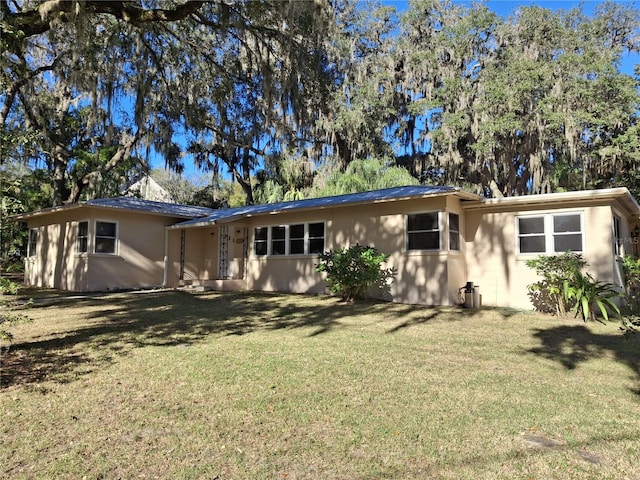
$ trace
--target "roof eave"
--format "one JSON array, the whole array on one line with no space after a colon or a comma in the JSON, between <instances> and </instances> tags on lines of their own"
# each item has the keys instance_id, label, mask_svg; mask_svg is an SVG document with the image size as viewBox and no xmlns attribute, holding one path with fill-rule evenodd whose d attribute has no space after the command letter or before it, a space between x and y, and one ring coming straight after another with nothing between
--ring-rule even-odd
<instances>
[{"instance_id":1,"label":"roof eave","mask_svg":"<svg viewBox=\"0 0 640 480\"><path fill-rule=\"evenodd\" d=\"M104 205L88 203L89 202L81 202L54 207L51 207L22 214L14 215L7 218L11 221L23 221L42 216L61 212L78 208L93 208L103 210L113 210L132 213L142 213L150 215L161 216L173 218L188 219L192 219L200 217L204 217L207 215L190 215L184 214L154 211L125 207L114 205Z\"/></svg>"},{"instance_id":2,"label":"roof eave","mask_svg":"<svg viewBox=\"0 0 640 480\"><path fill-rule=\"evenodd\" d=\"M457 196L463 200L472 201L483 198L478 195L457 188L449 190L418 195L407 195L400 197L388 198L373 200L363 200L341 204L319 205L289 209L274 209L257 213L248 212L223 218L199 222L191 222L187 225L183 224L187 222L172 225L167 227L167 229L201 228L248 218L253 217L275 215L293 211L298 212L355 206L369 204L376 204L400 201L440 197L440 196L453 195Z\"/></svg>"},{"instance_id":3,"label":"roof eave","mask_svg":"<svg viewBox=\"0 0 640 480\"><path fill-rule=\"evenodd\" d=\"M161 216L175 218L191 219L200 217L197 215L190 215L174 213L154 211L132 208L117 206L102 205L90 204L82 204L87 207L100 209L107 210L114 210L127 212L134 213L141 213L151 215ZM205 215L199 215L202 216L207 216Z\"/></svg>"},{"instance_id":4,"label":"roof eave","mask_svg":"<svg viewBox=\"0 0 640 480\"><path fill-rule=\"evenodd\" d=\"M84 204L80 203L75 203L73 204L67 204L59 206L46 208L26 213L9 216L6 220L13 221L24 221L33 218L63 211L71 210L79 208Z\"/></svg>"},{"instance_id":5,"label":"roof eave","mask_svg":"<svg viewBox=\"0 0 640 480\"><path fill-rule=\"evenodd\" d=\"M640 214L640 205L625 186L607 189L566 192L498 198L483 199L466 203L462 207L467 210L488 209L493 208L523 206L521 207L571 202L587 201L591 202L596 201L610 201L624 199L628 205L629 213L634 214Z\"/></svg>"}]
</instances>

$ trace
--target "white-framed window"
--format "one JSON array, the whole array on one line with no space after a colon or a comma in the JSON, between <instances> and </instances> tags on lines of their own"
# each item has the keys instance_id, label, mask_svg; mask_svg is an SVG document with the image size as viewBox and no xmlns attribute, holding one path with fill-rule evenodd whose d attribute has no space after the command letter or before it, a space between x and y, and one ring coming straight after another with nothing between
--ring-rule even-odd
<instances>
[{"instance_id":1,"label":"white-framed window","mask_svg":"<svg viewBox=\"0 0 640 480\"><path fill-rule=\"evenodd\" d=\"M76 249L77 253L87 253L89 244L89 221L79 221L77 224L76 245Z\"/></svg>"},{"instance_id":2,"label":"white-framed window","mask_svg":"<svg viewBox=\"0 0 640 480\"><path fill-rule=\"evenodd\" d=\"M254 255L260 256L267 255L268 251L268 227L256 227L254 230Z\"/></svg>"},{"instance_id":3,"label":"white-framed window","mask_svg":"<svg viewBox=\"0 0 640 480\"><path fill-rule=\"evenodd\" d=\"M624 253L623 248L623 241L621 231L621 219L615 214L612 219L613 227L613 251L616 256L623 256Z\"/></svg>"},{"instance_id":4,"label":"white-framed window","mask_svg":"<svg viewBox=\"0 0 640 480\"><path fill-rule=\"evenodd\" d=\"M29 235L27 249L27 257L35 257L37 250L38 232L38 228L31 228L29 231Z\"/></svg>"},{"instance_id":5,"label":"white-framed window","mask_svg":"<svg viewBox=\"0 0 640 480\"><path fill-rule=\"evenodd\" d=\"M271 255L284 255L287 253L286 249L287 245L287 226L272 226L271 229Z\"/></svg>"},{"instance_id":6,"label":"white-framed window","mask_svg":"<svg viewBox=\"0 0 640 480\"><path fill-rule=\"evenodd\" d=\"M277 256L290 255L304 255L321 253L324 251L325 229L324 222L315 222L313 223L303 223L287 225L263 226L254 228L254 255L258 256L273 255Z\"/></svg>"},{"instance_id":7,"label":"white-framed window","mask_svg":"<svg viewBox=\"0 0 640 480\"><path fill-rule=\"evenodd\" d=\"M95 232L94 253L109 254L115 254L117 250L117 223L112 221L96 220L95 225Z\"/></svg>"},{"instance_id":8,"label":"white-framed window","mask_svg":"<svg viewBox=\"0 0 640 480\"><path fill-rule=\"evenodd\" d=\"M460 218L459 214L453 213L449 213L448 218L449 240L449 250L460 251Z\"/></svg>"},{"instance_id":9,"label":"white-framed window","mask_svg":"<svg viewBox=\"0 0 640 480\"><path fill-rule=\"evenodd\" d=\"M406 230L407 234L406 245L406 250L440 250L440 225L438 212L427 212L406 215Z\"/></svg>"},{"instance_id":10,"label":"white-framed window","mask_svg":"<svg viewBox=\"0 0 640 480\"><path fill-rule=\"evenodd\" d=\"M316 222L314 223L310 223L307 225L308 235L307 250L309 254L319 254L324 252L325 244L325 226L324 222Z\"/></svg>"},{"instance_id":11,"label":"white-framed window","mask_svg":"<svg viewBox=\"0 0 640 480\"><path fill-rule=\"evenodd\" d=\"M582 252L584 248L583 221L583 216L581 212L570 212L566 213L560 213L522 216L516 217L517 252L521 254L547 254L562 253L567 251Z\"/></svg>"},{"instance_id":12,"label":"white-framed window","mask_svg":"<svg viewBox=\"0 0 640 480\"><path fill-rule=\"evenodd\" d=\"M289 226L289 254L293 255L305 253L305 224L295 224Z\"/></svg>"}]
</instances>

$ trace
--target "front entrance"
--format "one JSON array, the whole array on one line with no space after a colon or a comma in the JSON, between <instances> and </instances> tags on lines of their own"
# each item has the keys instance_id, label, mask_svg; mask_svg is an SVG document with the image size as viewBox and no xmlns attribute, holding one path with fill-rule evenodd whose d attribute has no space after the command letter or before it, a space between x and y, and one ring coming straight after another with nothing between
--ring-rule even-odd
<instances>
[{"instance_id":1,"label":"front entrance","mask_svg":"<svg viewBox=\"0 0 640 480\"><path fill-rule=\"evenodd\" d=\"M228 225L220 225L219 230L219 247L218 278L223 280L232 279L245 279L246 260L248 255L248 227Z\"/></svg>"}]
</instances>

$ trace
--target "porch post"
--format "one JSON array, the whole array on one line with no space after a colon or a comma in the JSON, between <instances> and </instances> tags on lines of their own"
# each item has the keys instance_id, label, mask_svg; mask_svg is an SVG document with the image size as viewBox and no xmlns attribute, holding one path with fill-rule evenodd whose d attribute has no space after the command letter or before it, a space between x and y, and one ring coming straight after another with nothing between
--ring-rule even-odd
<instances>
[{"instance_id":1,"label":"porch post","mask_svg":"<svg viewBox=\"0 0 640 480\"><path fill-rule=\"evenodd\" d=\"M168 270L169 262L168 255L169 251L168 242L168 235L169 231L168 227L165 227L164 236L164 262L163 277L162 288L166 288L168 281Z\"/></svg>"}]
</instances>

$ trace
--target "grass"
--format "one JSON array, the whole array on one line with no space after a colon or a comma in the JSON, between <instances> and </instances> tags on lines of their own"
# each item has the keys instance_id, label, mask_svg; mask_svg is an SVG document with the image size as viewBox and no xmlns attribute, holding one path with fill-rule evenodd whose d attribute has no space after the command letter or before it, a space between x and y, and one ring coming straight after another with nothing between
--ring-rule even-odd
<instances>
[{"instance_id":1,"label":"grass","mask_svg":"<svg viewBox=\"0 0 640 480\"><path fill-rule=\"evenodd\" d=\"M116 294L65 299L49 291L39 297L30 312L34 322L14 328L15 344L2 354L2 388L0 392L0 478L24 478L345 479L640 479L640 339L625 340L613 325L592 324L507 310L472 311L378 303L344 305L329 297L258 294L161 292Z\"/></svg>"}]
</instances>

